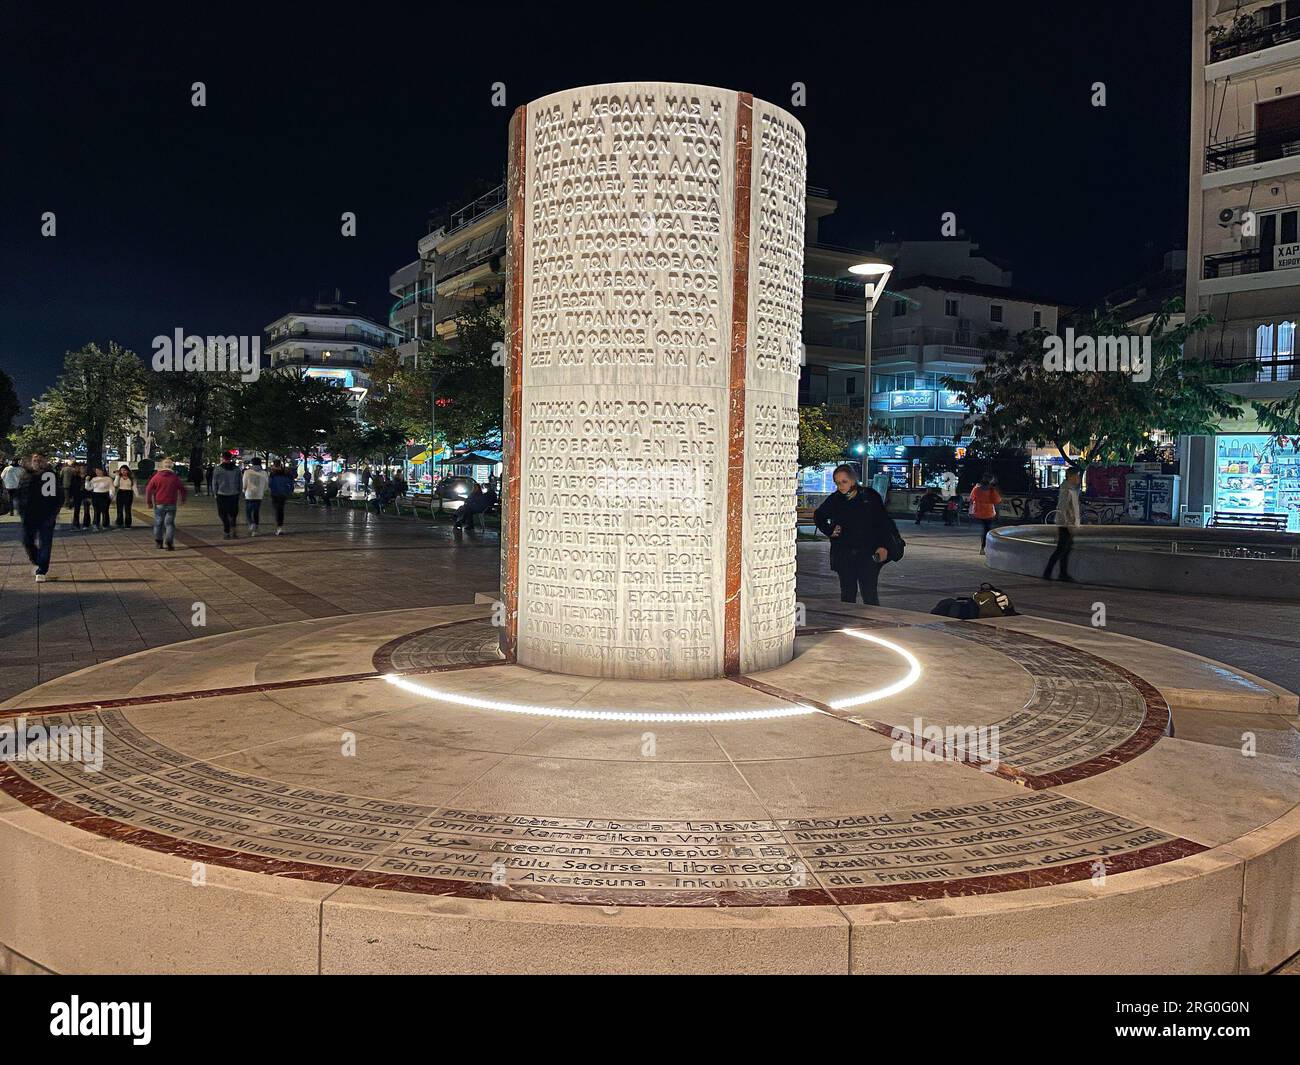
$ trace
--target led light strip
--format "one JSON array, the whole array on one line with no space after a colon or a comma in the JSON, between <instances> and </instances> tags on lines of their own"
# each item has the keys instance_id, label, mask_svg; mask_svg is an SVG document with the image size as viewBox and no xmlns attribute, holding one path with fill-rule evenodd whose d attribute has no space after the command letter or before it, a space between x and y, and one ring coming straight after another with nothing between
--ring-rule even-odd
<instances>
[{"instance_id":1,"label":"led light strip","mask_svg":"<svg viewBox=\"0 0 1300 1065\"><path fill-rule=\"evenodd\" d=\"M904 690L914 684L920 677L922 670L920 662L910 651L899 645L875 635L863 631L843 628L840 632L858 639L875 643L887 648L901 656L909 665L909 673L899 681L883 688L828 703L831 708L836 710L849 709L888 697Z\"/></svg>"},{"instance_id":2,"label":"led light strip","mask_svg":"<svg viewBox=\"0 0 1300 1065\"><path fill-rule=\"evenodd\" d=\"M459 706L510 713L568 719L644 723L702 723L765 720L805 716L821 712L816 707L800 704L757 709L708 712L683 712L625 711L550 707L499 701L454 693L418 684L396 674L388 674L384 678L387 682L408 693ZM853 637L878 644L900 655L909 665L909 672L904 678L886 687L828 703L835 710L847 709L882 699L908 688L921 676L921 663L905 648L872 634L850 629L840 631Z\"/></svg>"}]
</instances>

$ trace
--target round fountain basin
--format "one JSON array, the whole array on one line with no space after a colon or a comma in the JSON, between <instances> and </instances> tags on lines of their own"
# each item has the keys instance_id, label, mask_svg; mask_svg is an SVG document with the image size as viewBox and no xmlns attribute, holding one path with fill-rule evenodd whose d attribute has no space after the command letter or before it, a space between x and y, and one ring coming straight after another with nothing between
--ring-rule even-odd
<instances>
[{"instance_id":1,"label":"round fountain basin","mask_svg":"<svg viewBox=\"0 0 1300 1065\"><path fill-rule=\"evenodd\" d=\"M1084 583L1236 598L1300 599L1300 534L1258 532L1243 530L1108 525L1074 528L1074 544L1069 563L1071 577ZM1001 528L990 533L987 549L988 564L992 569L1040 577L1056 544L1056 527L1050 524Z\"/></svg>"}]
</instances>

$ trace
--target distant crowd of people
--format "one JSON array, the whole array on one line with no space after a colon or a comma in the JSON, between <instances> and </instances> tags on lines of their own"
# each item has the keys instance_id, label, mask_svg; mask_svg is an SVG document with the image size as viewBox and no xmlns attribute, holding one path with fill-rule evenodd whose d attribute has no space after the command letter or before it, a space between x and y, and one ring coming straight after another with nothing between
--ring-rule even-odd
<instances>
[{"instance_id":1,"label":"distant crowd of people","mask_svg":"<svg viewBox=\"0 0 1300 1065\"><path fill-rule=\"evenodd\" d=\"M75 461L56 466L39 451L23 463L13 457L5 463L0 478L7 505L17 513L22 526L22 541L39 583L47 579L59 514L67 507L72 529L97 532L132 527L132 510L139 491L136 476L129 466L121 463L115 472ZM209 469L206 476L209 492L215 496L226 540L236 537L240 497L251 536L259 532L262 501L271 498L278 536L284 532L285 503L295 490L295 478L277 461L268 473L256 457L243 470L236 466L232 452L225 452L221 463ZM153 511L153 537L159 550L174 550L177 510L189 495L170 458L163 458L143 488L144 504ZM110 523L110 507L116 503L116 523Z\"/></svg>"},{"instance_id":2,"label":"distant crowd of people","mask_svg":"<svg viewBox=\"0 0 1300 1065\"><path fill-rule=\"evenodd\" d=\"M67 525L74 530L98 532L133 527L133 507L140 495L153 514L153 537L159 550L174 550L177 512L191 494L169 458L162 459L141 490L134 471L124 462L113 470L74 461L56 465L40 452L23 461L13 458L0 463L0 513L13 509L22 523L24 546L33 565L37 582L46 580L59 516L67 508ZM225 451L218 464L191 466L189 481L196 496L205 491L214 498L225 539L237 539L241 508L250 537L259 535L264 501L270 499L277 536L284 533L286 503L296 490L296 477L278 460L267 469L259 456L241 465L233 452ZM408 481L399 473L392 474L366 466L356 475L361 497L378 511L409 493ZM490 512L498 501L494 485L474 485L455 517L454 529L474 528L479 516ZM303 479L305 499L331 508L341 491L340 477L308 466ZM110 520L115 503L115 521Z\"/></svg>"}]
</instances>

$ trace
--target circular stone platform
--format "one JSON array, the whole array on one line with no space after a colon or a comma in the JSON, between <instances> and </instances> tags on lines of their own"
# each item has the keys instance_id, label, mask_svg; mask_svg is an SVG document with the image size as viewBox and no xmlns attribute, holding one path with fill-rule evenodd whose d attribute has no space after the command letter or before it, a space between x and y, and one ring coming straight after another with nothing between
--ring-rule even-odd
<instances>
[{"instance_id":1,"label":"circular stone platform","mask_svg":"<svg viewBox=\"0 0 1300 1065\"><path fill-rule=\"evenodd\" d=\"M1295 696L1227 666L1131 639L1032 618L961 624L904 612L811 601L793 662L757 675L687 682L605 680L540 672L500 661L488 605L427 608L272 626L144 652L51 681L0 707L0 727L87 726L102 738L102 767L39 759L0 763L0 945L57 972L608 972L1266 971L1300 949L1300 747Z\"/></svg>"}]
</instances>

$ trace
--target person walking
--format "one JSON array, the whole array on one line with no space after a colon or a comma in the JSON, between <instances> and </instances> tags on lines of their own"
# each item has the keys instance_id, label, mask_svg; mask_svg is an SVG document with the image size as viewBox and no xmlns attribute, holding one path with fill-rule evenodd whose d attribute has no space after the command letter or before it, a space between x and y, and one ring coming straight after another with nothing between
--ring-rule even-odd
<instances>
[{"instance_id":1,"label":"person walking","mask_svg":"<svg viewBox=\"0 0 1300 1065\"><path fill-rule=\"evenodd\" d=\"M260 510L268 485L269 477L262 467L262 460L258 457L254 457L251 462L251 466L243 471L241 485L245 500L246 521L249 527L250 536L256 536L259 530Z\"/></svg>"},{"instance_id":2,"label":"person walking","mask_svg":"<svg viewBox=\"0 0 1300 1065\"><path fill-rule=\"evenodd\" d=\"M174 550L175 523L178 502L183 503L187 498L187 493L183 482L173 469L174 463L170 458L164 458L145 488L146 504L154 509L153 532L156 545L160 549Z\"/></svg>"},{"instance_id":3,"label":"person walking","mask_svg":"<svg viewBox=\"0 0 1300 1065\"><path fill-rule=\"evenodd\" d=\"M969 499L971 516L981 524L980 555L986 554L986 540L996 517L996 508L1002 498L991 475L985 474L971 491Z\"/></svg>"},{"instance_id":4,"label":"person walking","mask_svg":"<svg viewBox=\"0 0 1300 1065\"><path fill-rule=\"evenodd\" d=\"M64 501L72 512L72 518L71 523L74 528L81 528L82 499L84 494L84 479L81 467L75 463L70 463L62 469L61 478L61 485Z\"/></svg>"},{"instance_id":5,"label":"person walking","mask_svg":"<svg viewBox=\"0 0 1300 1065\"><path fill-rule=\"evenodd\" d=\"M19 492L24 476L24 470L16 456L9 459L0 478L0 485L3 489L9 501L11 508L17 510L18 506Z\"/></svg>"},{"instance_id":6,"label":"person walking","mask_svg":"<svg viewBox=\"0 0 1300 1065\"><path fill-rule=\"evenodd\" d=\"M1081 509L1079 495L1081 472L1078 468L1069 468L1058 494L1055 523L1057 528L1057 545L1044 570L1043 579L1051 581L1053 569L1059 564L1059 580L1074 583L1068 573L1068 560L1072 548L1073 530L1081 524Z\"/></svg>"},{"instance_id":7,"label":"person walking","mask_svg":"<svg viewBox=\"0 0 1300 1065\"><path fill-rule=\"evenodd\" d=\"M213 464L208 464L205 469L205 482L208 496L212 496L212 485L215 468Z\"/></svg>"},{"instance_id":8,"label":"person walking","mask_svg":"<svg viewBox=\"0 0 1300 1065\"><path fill-rule=\"evenodd\" d=\"M216 497L217 510L223 524L223 539L237 538L237 528L238 508L243 476L233 460L233 452L225 451L222 455L222 462L214 469L211 481L211 488Z\"/></svg>"},{"instance_id":9,"label":"person walking","mask_svg":"<svg viewBox=\"0 0 1300 1065\"><path fill-rule=\"evenodd\" d=\"M97 534L102 528L105 532L110 528L109 517L110 502L113 490L113 482L103 467L95 467L85 486L92 504L93 516L93 529Z\"/></svg>"},{"instance_id":10,"label":"person walking","mask_svg":"<svg viewBox=\"0 0 1300 1065\"><path fill-rule=\"evenodd\" d=\"M116 506L116 525L120 528L132 528L132 509L135 491L135 479L129 466L122 463L114 479L114 483Z\"/></svg>"},{"instance_id":11,"label":"person walking","mask_svg":"<svg viewBox=\"0 0 1300 1065\"><path fill-rule=\"evenodd\" d=\"M872 489L859 483L855 468L844 463L835 469L833 477L837 490L818 507L814 514L814 523L830 540L830 567L839 576L842 602L854 603L860 591L863 604L878 605L878 579L880 568L890 559L891 547L898 539L897 527L887 513L880 495Z\"/></svg>"},{"instance_id":12,"label":"person walking","mask_svg":"<svg viewBox=\"0 0 1300 1065\"><path fill-rule=\"evenodd\" d=\"M287 499L294 493L295 483L293 476L287 472L282 463L278 462L273 465L268 481L268 486L272 501L276 526L276 536L283 535L283 529L285 517L285 506Z\"/></svg>"},{"instance_id":13,"label":"person walking","mask_svg":"<svg viewBox=\"0 0 1300 1065\"><path fill-rule=\"evenodd\" d=\"M23 479L19 488L23 546L35 569L35 582L40 583L47 580L58 514L65 500L62 480L58 472L51 466L42 453L34 452L24 470Z\"/></svg>"},{"instance_id":14,"label":"person walking","mask_svg":"<svg viewBox=\"0 0 1300 1065\"><path fill-rule=\"evenodd\" d=\"M196 498L200 495L205 479L205 471L202 463L192 464L189 468L189 480L192 487L192 493Z\"/></svg>"}]
</instances>

